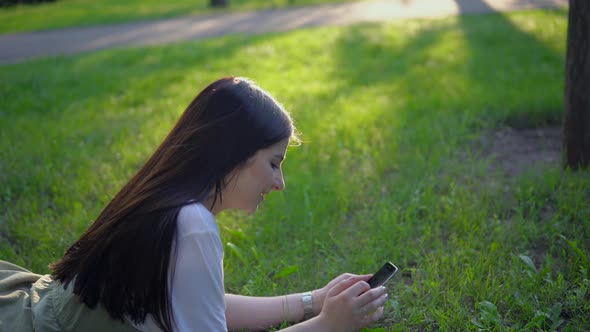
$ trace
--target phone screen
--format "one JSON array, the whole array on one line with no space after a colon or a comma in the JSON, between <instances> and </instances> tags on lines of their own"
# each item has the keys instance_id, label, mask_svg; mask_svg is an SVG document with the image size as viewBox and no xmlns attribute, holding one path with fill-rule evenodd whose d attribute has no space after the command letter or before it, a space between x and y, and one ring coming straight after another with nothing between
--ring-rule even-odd
<instances>
[{"instance_id":1,"label":"phone screen","mask_svg":"<svg viewBox=\"0 0 590 332\"><path fill-rule=\"evenodd\" d=\"M374 288L382 285L386 283L391 277L397 273L398 269L395 265L390 262L386 262L369 280L368 282L371 288Z\"/></svg>"}]
</instances>

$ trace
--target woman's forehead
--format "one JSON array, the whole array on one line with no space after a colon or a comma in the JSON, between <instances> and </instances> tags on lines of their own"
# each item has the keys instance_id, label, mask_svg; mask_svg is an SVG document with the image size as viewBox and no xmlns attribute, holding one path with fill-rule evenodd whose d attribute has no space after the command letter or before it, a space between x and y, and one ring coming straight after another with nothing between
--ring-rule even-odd
<instances>
[{"instance_id":1,"label":"woman's forehead","mask_svg":"<svg viewBox=\"0 0 590 332\"><path fill-rule=\"evenodd\" d=\"M261 152L275 156L280 156L282 160L285 156L287 148L289 144L289 139L284 139L266 148L261 150Z\"/></svg>"}]
</instances>

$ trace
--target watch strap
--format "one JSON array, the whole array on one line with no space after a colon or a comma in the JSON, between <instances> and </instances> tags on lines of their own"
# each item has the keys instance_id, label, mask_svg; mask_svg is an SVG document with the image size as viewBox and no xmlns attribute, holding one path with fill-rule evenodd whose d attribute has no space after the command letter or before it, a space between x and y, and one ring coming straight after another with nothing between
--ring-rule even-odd
<instances>
[{"instance_id":1,"label":"watch strap","mask_svg":"<svg viewBox=\"0 0 590 332\"><path fill-rule=\"evenodd\" d=\"M313 297L311 292L307 292L302 294L303 311L304 315L302 319L307 320L314 316L313 307Z\"/></svg>"}]
</instances>

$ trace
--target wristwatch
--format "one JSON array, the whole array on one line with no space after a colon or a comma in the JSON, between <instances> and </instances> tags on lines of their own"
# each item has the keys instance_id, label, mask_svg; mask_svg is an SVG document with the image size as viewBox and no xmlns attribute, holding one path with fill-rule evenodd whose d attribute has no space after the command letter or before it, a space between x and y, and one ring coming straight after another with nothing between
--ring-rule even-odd
<instances>
[{"instance_id":1,"label":"wristwatch","mask_svg":"<svg viewBox=\"0 0 590 332\"><path fill-rule=\"evenodd\" d=\"M313 299L312 294L311 292L307 292L302 294L303 311L304 313L303 320L307 320L313 317L314 316L313 307Z\"/></svg>"}]
</instances>

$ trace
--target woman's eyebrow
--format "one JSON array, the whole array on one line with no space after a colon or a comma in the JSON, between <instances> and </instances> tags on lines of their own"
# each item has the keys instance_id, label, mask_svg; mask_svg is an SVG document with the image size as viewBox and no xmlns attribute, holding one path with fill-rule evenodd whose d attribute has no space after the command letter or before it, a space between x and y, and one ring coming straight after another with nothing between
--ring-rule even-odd
<instances>
[{"instance_id":1,"label":"woman's eyebrow","mask_svg":"<svg viewBox=\"0 0 590 332\"><path fill-rule=\"evenodd\" d=\"M277 155L273 156L281 161L283 161L285 157L286 156L279 154L275 154Z\"/></svg>"}]
</instances>

